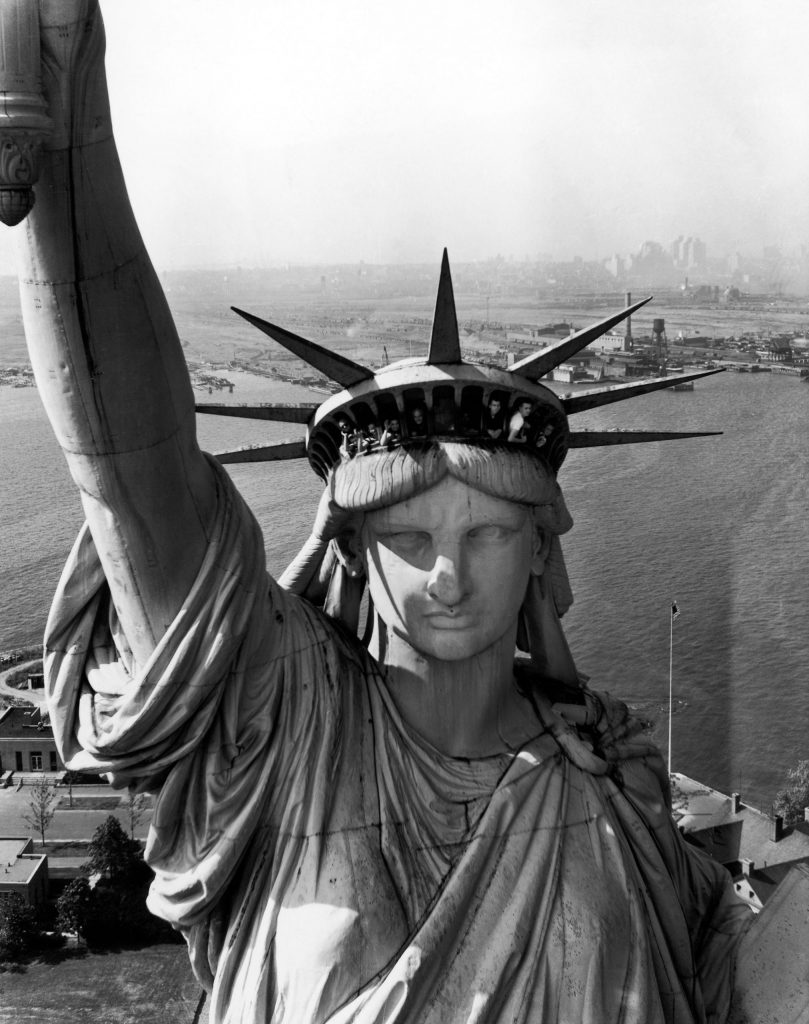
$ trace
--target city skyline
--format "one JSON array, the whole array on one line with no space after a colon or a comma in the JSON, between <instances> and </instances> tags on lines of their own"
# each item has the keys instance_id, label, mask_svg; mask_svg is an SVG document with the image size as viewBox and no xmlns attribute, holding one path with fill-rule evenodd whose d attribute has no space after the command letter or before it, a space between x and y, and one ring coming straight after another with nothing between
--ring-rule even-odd
<instances>
[{"instance_id":1,"label":"city skyline","mask_svg":"<svg viewBox=\"0 0 809 1024\"><path fill-rule=\"evenodd\" d=\"M790 255L809 242L809 197L803 181L809 146L802 101L809 90L809 69L802 52L809 16L800 0L783 0L776 19L750 0L732 5L692 0L667 8L630 0L599 7L580 0L504 0L495 16L483 0L412 1L407 6L346 2L233 0L225 16L212 2L142 0L138 7L104 2L113 121L131 198L149 250L158 269L216 265L344 262L401 263L434 261L446 245L455 261L481 260L498 253L520 259L550 252L557 258L597 260L637 250L646 240L699 235L710 252L759 256L767 245ZM12 268L8 232L1 233L0 267Z\"/></svg>"},{"instance_id":2,"label":"city skyline","mask_svg":"<svg viewBox=\"0 0 809 1024\"><path fill-rule=\"evenodd\" d=\"M602 269L615 278L631 277L632 269L662 267L686 275L683 280L688 283L687 273L693 272L700 278L729 278L750 271L763 273L769 268L800 273L806 280L809 294L809 244L797 244L790 251L765 244L758 253L749 246L731 253L718 253L711 251L698 235L688 236L681 234L668 242L647 238L633 250L614 252L608 256L577 253L567 256L549 251L533 253L489 253L467 260L450 259L454 266L473 267L500 263L553 267L581 264ZM260 271L267 270L368 267L431 267L438 263L434 254L420 259L382 260L374 261L362 257L351 259L254 259L227 261L215 258L198 264L155 266L159 274L191 272L225 272L240 269ZM0 275L14 276L14 265L0 256Z\"/></svg>"}]
</instances>

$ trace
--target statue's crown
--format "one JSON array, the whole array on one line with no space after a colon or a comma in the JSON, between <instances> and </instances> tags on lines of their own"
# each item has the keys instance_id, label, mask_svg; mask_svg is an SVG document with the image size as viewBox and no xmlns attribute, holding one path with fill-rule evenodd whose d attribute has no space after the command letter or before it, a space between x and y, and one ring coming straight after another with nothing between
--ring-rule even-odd
<instances>
[{"instance_id":1,"label":"statue's crown","mask_svg":"<svg viewBox=\"0 0 809 1024\"><path fill-rule=\"evenodd\" d=\"M233 310L343 388L321 404L239 406L197 404L200 412L307 424L307 439L243 448L217 455L222 463L251 462L307 457L315 472L325 479L331 467L341 461L396 447L422 446L436 440L450 440L478 446L512 445L535 450L557 471L570 447L586 447L700 436L706 432L569 430L567 416L716 372L712 370L601 387L560 397L538 380L648 302L651 296L504 368L463 360L448 257L444 251L429 349L426 357L400 360L375 371L233 306Z\"/></svg>"}]
</instances>

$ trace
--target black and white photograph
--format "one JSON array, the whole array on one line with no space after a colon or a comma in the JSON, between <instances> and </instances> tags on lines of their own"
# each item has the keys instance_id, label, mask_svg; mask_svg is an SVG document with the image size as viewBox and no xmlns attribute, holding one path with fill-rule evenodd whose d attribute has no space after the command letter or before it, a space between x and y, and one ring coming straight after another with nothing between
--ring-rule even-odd
<instances>
[{"instance_id":1,"label":"black and white photograph","mask_svg":"<svg viewBox=\"0 0 809 1024\"><path fill-rule=\"evenodd\" d=\"M362 0L173 0L0 0L0 1024L809 1024L809 642L809 142L805 4L681 3L442 0L385 5Z\"/></svg>"}]
</instances>

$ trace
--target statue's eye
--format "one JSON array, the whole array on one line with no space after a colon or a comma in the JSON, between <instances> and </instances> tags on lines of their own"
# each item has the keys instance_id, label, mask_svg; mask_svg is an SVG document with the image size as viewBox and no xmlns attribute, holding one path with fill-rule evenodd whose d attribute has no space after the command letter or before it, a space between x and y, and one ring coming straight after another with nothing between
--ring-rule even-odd
<instances>
[{"instance_id":1,"label":"statue's eye","mask_svg":"<svg viewBox=\"0 0 809 1024\"><path fill-rule=\"evenodd\" d=\"M393 550L402 553L411 553L422 550L429 545L431 539L430 534L422 531L395 531L385 535L381 538L385 544Z\"/></svg>"},{"instance_id":2,"label":"statue's eye","mask_svg":"<svg viewBox=\"0 0 809 1024\"><path fill-rule=\"evenodd\" d=\"M468 531L467 537L471 540L481 542L490 542L504 539L514 532L505 526L494 524L488 524L482 526L476 527Z\"/></svg>"}]
</instances>

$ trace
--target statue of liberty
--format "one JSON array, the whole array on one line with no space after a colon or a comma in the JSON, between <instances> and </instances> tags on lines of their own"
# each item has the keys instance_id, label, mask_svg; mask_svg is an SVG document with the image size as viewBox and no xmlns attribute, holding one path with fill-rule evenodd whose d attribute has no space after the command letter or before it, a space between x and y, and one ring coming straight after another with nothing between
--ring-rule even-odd
<instances>
[{"instance_id":1,"label":"statue of liberty","mask_svg":"<svg viewBox=\"0 0 809 1024\"><path fill-rule=\"evenodd\" d=\"M103 28L96 0L43 0L40 9L43 84L53 129L45 144L34 209L17 230L24 323L41 395L81 496L87 520L65 567L46 630L46 675L52 722L65 763L157 795L146 855L155 875L148 905L185 935L194 971L211 994L211 1021L217 1024L456 1024L516 1022L638 1024L725 1022L731 1011L735 952L748 917L723 868L683 842L670 816L667 774L656 749L621 703L590 688L577 671L559 621L572 600L559 539L572 525L556 476L569 447L627 439L570 431L569 414L666 385L659 381L560 399L537 379L636 307L503 370L462 361L448 262L444 256L429 353L376 372L248 315L248 319L342 384L321 407L276 412L308 426L306 442L249 457L306 456L325 486L310 538L279 582L268 577L259 527L222 467L196 445L194 400L176 331L130 210L112 135L103 66ZM37 4L4 0L21 17Z\"/></svg>"}]
</instances>

